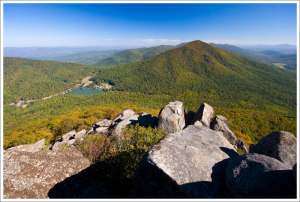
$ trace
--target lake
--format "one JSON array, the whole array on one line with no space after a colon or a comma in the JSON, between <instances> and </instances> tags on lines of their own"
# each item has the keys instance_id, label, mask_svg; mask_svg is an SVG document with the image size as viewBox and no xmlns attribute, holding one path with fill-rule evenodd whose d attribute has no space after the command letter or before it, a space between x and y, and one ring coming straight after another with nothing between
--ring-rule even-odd
<instances>
[{"instance_id":1,"label":"lake","mask_svg":"<svg viewBox=\"0 0 300 202\"><path fill-rule=\"evenodd\" d=\"M105 92L101 90L90 89L85 87L84 86L84 90L80 89L82 88L77 88L77 89L66 94L73 94L84 95L97 94Z\"/></svg>"}]
</instances>

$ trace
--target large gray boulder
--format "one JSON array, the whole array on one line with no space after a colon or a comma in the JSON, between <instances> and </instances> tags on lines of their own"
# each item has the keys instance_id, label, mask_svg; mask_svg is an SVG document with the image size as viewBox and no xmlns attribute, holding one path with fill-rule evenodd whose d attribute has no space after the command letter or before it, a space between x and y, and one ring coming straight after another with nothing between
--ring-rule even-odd
<instances>
[{"instance_id":1,"label":"large gray boulder","mask_svg":"<svg viewBox=\"0 0 300 202\"><path fill-rule=\"evenodd\" d=\"M134 115L132 116L131 116L118 123L115 127L112 132L112 136L119 138L123 138L124 137L123 134L122 129L127 126L134 125L136 125L138 123L138 119L139 115Z\"/></svg>"},{"instance_id":2,"label":"large gray boulder","mask_svg":"<svg viewBox=\"0 0 300 202\"><path fill-rule=\"evenodd\" d=\"M10 151L21 151L32 152L36 152L43 148L44 146L45 148L45 139L43 139L39 141L34 144L29 144L21 145L7 149Z\"/></svg>"},{"instance_id":3,"label":"large gray boulder","mask_svg":"<svg viewBox=\"0 0 300 202\"><path fill-rule=\"evenodd\" d=\"M192 120L191 124L196 124L194 123L198 121L201 123L196 125L201 125L210 128L210 124L214 116L214 109L212 107L205 103L203 103L198 110L195 115L193 120Z\"/></svg>"},{"instance_id":4,"label":"large gray boulder","mask_svg":"<svg viewBox=\"0 0 300 202\"><path fill-rule=\"evenodd\" d=\"M251 153L249 154L241 155L234 158L230 160L226 169L226 183L233 196L239 198L294 198L296 191L296 184L293 178L292 170L286 165L274 158L269 157L264 155Z\"/></svg>"},{"instance_id":5,"label":"large gray boulder","mask_svg":"<svg viewBox=\"0 0 300 202\"><path fill-rule=\"evenodd\" d=\"M292 133L284 131L279 131L277 132L273 132L268 135L264 137L255 145L251 144L249 150L250 153L254 153L263 154L267 156L272 157L286 164L292 169L292 168L297 161L297 139Z\"/></svg>"},{"instance_id":6,"label":"large gray boulder","mask_svg":"<svg viewBox=\"0 0 300 202\"><path fill-rule=\"evenodd\" d=\"M73 130L65 134L55 142L54 143L51 148L51 150L56 150L60 148L65 145L72 145L68 142L73 139L74 139L76 134L76 130ZM80 134L84 131L80 131L79 134ZM87 131L85 130L84 130L85 132ZM75 141L70 141L73 142Z\"/></svg>"},{"instance_id":7,"label":"large gray boulder","mask_svg":"<svg viewBox=\"0 0 300 202\"><path fill-rule=\"evenodd\" d=\"M163 129L164 132L169 133L173 133L182 130L185 126L185 116L183 103L179 101L174 101L176 102L171 102L163 107L159 114L158 121L158 127Z\"/></svg>"},{"instance_id":8,"label":"large gray boulder","mask_svg":"<svg viewBox=\"0 0 300 202\"><path fill-rule=\"evenodd\" d=\"M211 125L211 129L213 130L222 132L223 136L233 145L236 146L238 141L236 137L231 130L229 126L228 121L226 117L221 115L217 115L213 121L212 121Z\"/></svg>"},{"instance_id":9,"label":"large gray boulder","mask_svg":"<svg viewBox=\"0 0 300 202\"><path fill-rule=\"evenodd\" d=\"M138 118L139 124L140 126L147 127L155 127L157 125L158 119L157 117L152 115L145 112L141 112L143 113L140 113Z\"/></svg>"},{"instance_id":10,"label":"large gray boulder","mask_svg":"<svg viewBox=\"0 0 300 202\"><path fill-rule=\"evenodd\" d=\"M52 146L50 149L52 150L56 150L62 147L62 146L67 145L68 141L60 142L61 141L56 141Z\"/></svg>"},{"instance_id":11,"label":"large gray boulder","mask_svg":"<svg viewBox=\"0 0 300 202\"><path fill-rule=\"evenodd\" d=\"M104 119L94 124L96 128L99 127L109 127L111 125L112 121L113 120L111 120Z\"/></svg>"},{"instance_id":12,"label":"large gray boulder","mask_svg":"<svg viewBox=\"0 0 300 202\"><path fill-rule=\"evenodd\" d=\"M95 130L95 132L100 133L105 133L109 131L109 128L107 127L97 127Z\"/></svg>"},{"instance_id":13,"label":"large gray boulder","mask_svg":"<svg viewBox=\"0 0 300 202\"><path fill-rule=\"evenodd\" d=\"M29 152L10 150L3 150L3 198L8 199L14 199L18 198L25 199L41 199L48 198L48 194L49 190L59 183L67 178L76 174L89 166L90 164L88 159L83 157L80 151L74 148L69 148L65 149L61 149L49 151Z\"/></svg>"},{"instance_id":14,"label":"large gray boulder","mask_svg":"<svg viewBox=\"0 0 300 202\"><path fill-rule=\"evenodd\" d=\"M208 128L191 125L184 129L175 133L167 134L144 155L137 170L133 179L133 187L138 197L145 198L196 198L225 198L230 197L225 181L225 171L229 158L237 156L238 154L233 147L223 136Z\"/></svg>"},{"instance_id":15,"label":"large gray boulder","mask_svg":"<svg viewBox=\"0 0 300 202\"><path fill-rule=\"evenodd\" d=\"M87 131L84 129L80 131L75 134L74 139L77 140L75 139L79 139L83 137L84 137Z\"/></svg>"},{"instance_id":16,"label":"large gray boulder","mask_svg":"<svg viewBox=\"0 0 300 202\"><path fill-rule=\"evenodd\" d=\"M134 116L132 115L136 115L136 114L133 110L129 109L127 109L123 111L111 122L111 124L113 127L120 122L128 118L129 117Z\"/></svg>"},{"instance_id":17,"label":"large gray boulder","mask_svg":"<svg viewBox=\"0 0 300 202\"><path fill-rule=\"evenodd\" d=\"M111 126L113 121L111 120L104 119L94 124L93 128L94 132L101 133L107 133L105 132L109 131L109 127Z\"/></svg>"},{"instance_id":18,"label":"large gray boulder","mask_svg":"<svg viewBox=\"0 0 300 202\"><path fill-rule=\"evenodd\" d=\"M61 142L67 142L70 138L75 136L76 132L76 130L73 130L63 135L59 140Z\"/></svg>"}]
</instances>

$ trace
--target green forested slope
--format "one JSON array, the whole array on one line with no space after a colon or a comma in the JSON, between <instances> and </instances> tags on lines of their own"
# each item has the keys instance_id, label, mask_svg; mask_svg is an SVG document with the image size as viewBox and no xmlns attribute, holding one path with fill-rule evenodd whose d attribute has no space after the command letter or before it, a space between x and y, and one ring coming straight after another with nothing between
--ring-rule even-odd
<instances>
[{"instance_id":1,"label":"green forested slope","mask_svg":"<svg viewBox=\"0 0 300 202\"><path fill-rule=\"evenodd\" d=\"M205 98L212 101L216 106L239 107L250 109L257 109L266 111L279 112L285 114L296 114L296 74L282 69L256 62L241 56L227 52L200 41L195 41L188 44L172 50L150 59L131 64L127 64L116 67L101 70L94 78L96 82L108 81L114 85L115 90L122 91L139 92L147 94L164 94L184 99L201 99Z\"/></svg>"},{"instance_id":2,"label":"green forested slope","mask_svg":"<svg viewBox=\"0 0 300 202\"><path fill-rule=\"evenodd\" d=\"M93 74L99 67L95 66L91 66L78 64L74 63L66 63L50 61L42 61L36 60L15 58L5 57L3 62L4 66L4 104L8 104L13 102L19 99L38 99L61 92L65 90L74 86L74 82L81 79L85 77Z\"/></svg>"},{"instance_id":3,"label":"green forested slope","mask_svg":"<svg viewBox=\"0 0 300 202\"><path fill-rule=\"evenodd\" d=\"M41 139L46 138L46 143L53 142L58 137L71 130L90 129L92 124L103 118L113 119L123 110L128 108L132 109L136 112L146 112L158 116L160 109L170 102L178 99L167 95L146 95L141 93L127 92L108 92L95 95L82 96L80 95L66 95L54 97L46 100L40 100L30 104L25 108L18 109L16 106L8 106L4 107L4 149L23 144L34 143ZM270 113L258 110L247 110L240 107L232 109L225 105L222 107L215 106L217 105L204 97L196 99L191 98L183 100L185 109L196 112L202 103L205 102L212 106L215 110L215 114L223 115L227 117L231 128L237 138L242 139L248 144L255 143L263 137L273 131L279 131L283 130L291 132L296 135L296 117L289 117L274 113Z\"/></svg>"},{"instance_id":4,"label":"green forested slope","mask_svg":"<svg viewBox=\"0 0 300 202\"><path fill-rule=\"evenodd\" d=\"M139 61L148 59L166 51L176 48L173 46L166 46L162 45L160 46L153 47L149 48L131 49L121 51L110 57L108 57L99 61L96 65L103 66L115 66L128 63L131 63Z\"/></svg>"},{"instance_id":5,"label":"green forested slope","mask_svg":"<svg viewBox=\"0 0 300 202\"><path fill-rule=\"evenodd\" d=\"M216 44L212 43L210 44L214 46L222 49L229 52L243 56L255 61L275 66L276 63L281 63L285 69L292 70L297 70L297 55L295 54L284 54L280 52L276 51L265 51L257 52L237 47L232 45L224 44Z\"/></svg>"}]
</instances>

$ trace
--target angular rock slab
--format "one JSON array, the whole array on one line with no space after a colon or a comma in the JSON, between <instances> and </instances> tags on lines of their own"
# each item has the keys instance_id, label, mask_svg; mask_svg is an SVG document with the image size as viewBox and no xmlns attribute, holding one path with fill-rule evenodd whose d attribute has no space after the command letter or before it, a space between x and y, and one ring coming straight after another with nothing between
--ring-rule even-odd
<instances>
[{"instance_id":1,"label":"angular rock slab","mask_svg":"<svg viewBox=\"0 0 300 202\"><path fill-rule=\"evenodd\" d=\"M66 142L72 137L76 134L76 130L73 130L63 135L59 140L59 141L64 142Z\"/></svg>"},{"instance_id":2,"label":"angular rock slab","mask_svg":"<svg viewBox=\"0 0 300 202\"><path fill-rule=\"evenodd\" d=\"M34 144L29 144L21 145L7 149L10 151L14 150L17 151L35 152L36 152L43 148L44 146L45 148L45 139L43 139L39 141Z\"/></svg>"},{"instance_id":3,"label":"angular rock slab","mask_svg":"<svg viewBox=\"0 0 300 202\"><path fill-rule=\"evenodd\" d=\"M123 111L112 121L111 126L112 124L112 126L119 123L119 122L124 120L127 119L127 118L132 116L136 114L133 110L129 109L127 109Z\"/></svg>"},{"instance_id":4,"label":"angular rock slab","mask_svg":"<svg viewBox=\"0 0 300 202\"><path fill-rule=\"evenodd\" d=\"M214 109L209 105L205 103L203 103L198 110L195 115L193 120L192 120L191 124L193 124L197 121L199 121L202 125L203 126L210 128L210 124L214 116Z\"/></svg>"},{"instance_id":5,"label":"angular rock slab","mask_svg":"<svg viewBox=\"0 0 300 202\"><path fill-rule=\"evenodd\" d=\"M222 132L225 138L233 145L237 145L237 139L236 137L231 130L229 126L228 121L226 117L221 115L217 115L213 121L212 121L211 125L211 129L213 130Z\"/></svg>"},{"instance_id":6,"label":"angular rock slab","mask_svg":"<svg viewBox=\"0 0 300 202\"><path fill-rule=\"evenodd\" d=\"M111 125L112 121L113 120L111 120L104 119L100 121L96 123L95 122L95 127L109 127Z\"/></svg>"},{"instance_id":7,"label":"angular rock slab","mask_svg":"<svg viewBox=\"0 0 300 202\"><path fill-rule=\"evenodd\" d=\"M84 137L84 135L85 135L87 131L84 129L76 133L74 138L77 139Z\"/></svg>"},{"instance_id":8,"label":"angular rock slab","mask_svg":"<svg viewBox=\"0 0 300 202\"><path fill-rule=\"evenodd\" d=\"M286 164L292 169L292 168L297 161L297 139L292 133L284 131L279 131L277 132L273 132L268 135L264 137L255 145L250 145L249 152L250 153L254 153L263 154L267 156L272 157Z\"/></svg>"},{"instance_id":9,"label":"angular rock slab","mask_svg":"<svg viewBox=\"0 0 300 202\"><path fill-rule=\"evenodd\" d=\"M230 143L221 135L206 127L200 127L192 125L178 132L166 135L145 154L137 170L133 179L133 186L136 194L142 198L184 198L188 197L195 198L225 198L230 197L225 181L225 171L229 158L237 156L238 154Z\"/></svg>"},{"instance_id":10,"label":"angular rock slab","mask_svg":"<svg viewBox=\"0 0 300 202\"><path fill-rule=\"evenodd\" d=\"M158 127L163 129L164 132L169 133L173 133L182 130L185 126L185 115L183 103L179 101L174 101L176 102L171 102L163 107L159 114L158 121Z\"/></svg>"},{"instance_id":11,"label":"angular rock slab","mask_svg":"<svg viewBox=\"0 0 300 202\"><path fill-rule=\"evenodd\" d=\"M289 167L276 159L264 155L251 153L249 154L241 155L230 160L226 169L226 183L233 196L237 198L295 198L296 185L292 172Z\"/></svg>"},{"instance_id":12,"label":"angular rock slab","mask_svg":"<svg viewBox=\"0 0 300 202\"><path fill-rule=\"evenodd\" d=\"M56 141L52 146L50 149L52 150L56 150L65 145L67 145L67 144L70 140L69 141L59 142L61 141Z\"/></svg>"},{"instance_id":13,"label":"angular rock slab","mask_svg":"<svg viewBox=\"0 0 300 202\"><path fill-rule=\"evenodd\" d=\"M105 133L109 131L109 128L107 127L99 127L95 129L95 132L101 133Z\"/></svg>"},{"instance_id":14,"label":"angular rock slab","mask_svg":"<svg viewBox=\"0 0 300 202\"><path fill-rule=\"evenodd\" d=\"M143 112L144 113L140 113L138 118L139 124L140 126L147 127L155 127L157 125L158 119L157 117L147 113Z\"/></svg>"},{"instance_id":15,"label":"angular rock slab","mask_svg":"<svg viewBox=\"0 0 300 202\"><path fill-rule=\"evenodd\" d=\"M127 126L134 125L138 123L138 119L139 115L134 115L132 116L131 116L120 122L116 125L112 133L113 136L119 138L123 138L123 133L122 129Z\"/></svg>"},{"instance_id":16,"label":"angular rock slab","mask_svg":"<svg viewBox=\"0 0 300 202\"><path fill-rule=\"evenodd\" d=\"M48 191L56 184L90 166L90 164L87 158L83 157L80 151L74 148L66 148L68 149L63 149L48 151L41 151L33 153L21 151L11 151L5 150L3 153L3 198L8 199L24 198L29 199L40 199L47 198Z\"/></svg>"}]
</instances>

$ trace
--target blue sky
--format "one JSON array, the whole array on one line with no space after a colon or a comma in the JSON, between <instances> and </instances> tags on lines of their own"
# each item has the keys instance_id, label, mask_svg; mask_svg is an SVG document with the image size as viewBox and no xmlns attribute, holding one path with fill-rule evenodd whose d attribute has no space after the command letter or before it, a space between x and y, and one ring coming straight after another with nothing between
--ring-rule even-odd
<instances>
[{"instance_id":1,"label":"blue sky","mask_svg":"<svg viewBox=\"0 0 300 202\"><path fill-rule=\"evenodd\" d=\"M259 3L224 3L206 4L208 3L178 4L103 4L99 3L87 4L34 4L30 3L24 4L4 3L3 12L3 35L4 47L60 46L97 46L120 45L152 46L165 44L174 45L193 40L201 40L205 42L236 44L286 44L297 45L297 4Z\"/></svg>"}]
</instances>

